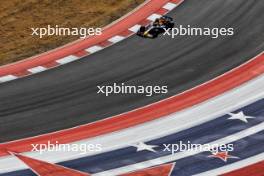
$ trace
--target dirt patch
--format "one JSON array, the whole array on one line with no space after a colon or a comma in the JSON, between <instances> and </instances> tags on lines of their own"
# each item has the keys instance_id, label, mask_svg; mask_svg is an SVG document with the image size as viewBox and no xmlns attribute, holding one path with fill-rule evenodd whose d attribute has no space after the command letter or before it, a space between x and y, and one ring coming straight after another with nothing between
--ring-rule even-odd
<instances>
[{"instance_id":1,"label":"dirt patch","mask_svg":"<svg viewBox=\"0 0 264 176\"><path fill-rule=\"evenodd\" d=\"M55 0L10 0L8 1L2 1L0 8L0 37L1 41L0 46L0 65L1 65L13 62L56 48L79 38L78 36L46 36L41 39L31 35L32 31L31 28L43 27L59 25L61 27L66 27L70 28L77 27L102 27L108 24L122 16L141 4L145 0Z\"/></svg>"}]
</instances>

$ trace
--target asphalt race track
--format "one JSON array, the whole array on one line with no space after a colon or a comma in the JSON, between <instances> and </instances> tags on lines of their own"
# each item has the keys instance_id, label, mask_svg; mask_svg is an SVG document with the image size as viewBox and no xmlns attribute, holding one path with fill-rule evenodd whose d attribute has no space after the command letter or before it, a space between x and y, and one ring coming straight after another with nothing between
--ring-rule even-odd
<instances>
[{"instance_id":1,"label":"asphalt race track","mask_svg":"<svg viewBox=\"0 0 264 176\"><path fill-rule=\"evenodd\" d=\"M97 176L112 175L119 175L121 171L128 170L132 168L137 168L136 165L144 165L143 162L155 164L154 160L161 160L164 162L177 162L173 170L173 175L178 175L187 176L197 174L220 167L227 167L232 163L238 162L241 159L249 159L254 155L258 155L262 153L264 149L260 146L264 143L262 139L263 134L264 119L263 112L264 99L260 98L260 99L248 105L235 110L234 113L243 112L247 115L258 118L252 119L246 124L238 120L228 120L229 115L218 116L214 119L199 125L177 132L161 137L150 140L146 143L149 145L155 145L155 152L145 151L137 152L134 146L126 146L122 148L98 154L64 162L59 164L61 165L78 170L94 174ZM164 144L174 144L178 141L183 141L186 145L187 141L198 144L229 143L234 144L234 149L231 153L232 156L236 156L238 158L229 158L228 162L224 162L219 159L208 157L211 153L207 151L203 152L198 151L194 153L190 152L180 152L178 151L172 155L170 151L164 151ZM30 176L33 174L28 170L21 171L16 171L5 174L1 174L1 176ZM238 101L239 96L234 96L235 101ZM162 124L163 128L169 125ZM197 112L204 112L201 109ZM125 138L126 141L132 138ZM262 76L262 85L264 80ZM228 94L226 98L231 97Z\"/></svg>"},{"instance_id":2,"label":"asphalt race track","mask_svg":"<svg viewBox=\"0 0 264 176\"><path fill-rule=\"evenodd\" d=\"M0 142L12 140L36 135L59 130L91 122L124 112L145 105L181 92L207 81L239 65L260 53L264 48L264 25L262 21L264 17L264 1L260 0L249 1L245 0L187 0L169 15L175 19L177 24L205 27L235 27L235 35L231 37L221 37L214 39L207 37L179 37L172 39L167 36L162 36L154 40L141 38L134 36L117 44L78 61L38 74L6 83L0 85ZM108 97L97 93L97 85L113 84L114 82L119 83L123 82L133 85L168 85L169 94L149 97L136 95L112 95Z\"/></svg>"}]
</instances>

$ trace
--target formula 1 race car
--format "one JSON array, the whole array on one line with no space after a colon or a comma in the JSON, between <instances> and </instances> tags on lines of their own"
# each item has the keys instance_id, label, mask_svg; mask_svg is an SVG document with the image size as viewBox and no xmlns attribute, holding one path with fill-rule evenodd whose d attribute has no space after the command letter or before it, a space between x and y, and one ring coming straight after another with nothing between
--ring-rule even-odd
<instances>
[{"instance_id":1,"label":"formula 1 race car","mask_svg":"<svg viewBox=\"0 0 264 176\"><path fill-rule=\"evenodd\" d=\"M163 16L159 18L158 18L152 23L146 26L141 26L137 32L137 35L143 37L150 38L154 38L158 37L158 35L163 33L168 29L172 29L174 27L174 23L172 18L167 16Z\"/></svg>"}]
</instances>

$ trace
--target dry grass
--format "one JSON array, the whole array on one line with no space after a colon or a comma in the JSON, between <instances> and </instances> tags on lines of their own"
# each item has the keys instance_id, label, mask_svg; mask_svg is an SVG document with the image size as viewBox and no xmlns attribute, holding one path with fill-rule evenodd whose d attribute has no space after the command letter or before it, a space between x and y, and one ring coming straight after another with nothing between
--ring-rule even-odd
<instances>
[{"instance_id":1,"label":"dry grass","mask_svg":"<svg viewBox=\"0 0 264 176\"><path fill-rule=\"evenodd\" d=\"M41 53L78 39L78 36L46 36L41 39L35 36L31 36L32 32L30 28L45 27L49 25L53 26L58 25L61 27L102 27L117 19L130 11L145 0L10 0L8 1L1 1L0 10L0 37L1 41L0 46L0 65L1 65L16 61Z\"/></svg>"}]
</instances>

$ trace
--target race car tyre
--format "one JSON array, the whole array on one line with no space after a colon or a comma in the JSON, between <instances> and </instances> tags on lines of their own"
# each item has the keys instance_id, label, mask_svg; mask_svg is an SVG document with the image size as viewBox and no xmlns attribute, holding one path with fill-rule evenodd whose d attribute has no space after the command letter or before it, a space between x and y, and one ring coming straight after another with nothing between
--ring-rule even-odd
<instances>
[{"instance_id":1,"label":"race car tyre","mask_svg":"<svg viewBox=\"0 0 264 176\"><path fill-rule=\"evenodd\" d=\"M146 28L145 26L141 26L139 30L140 34L141 33L145 32Z\"/></svg>"},{"instance_id":2,"label":"race car tyre","mask_svg":"<svg viewBox=\"0 0 264 176\"><path fill-rule=\"evenodd\" d=\"M176 25L174 23L170 23L167 25L167 29L171 29Z\"/></svg>"}]
</instances>

